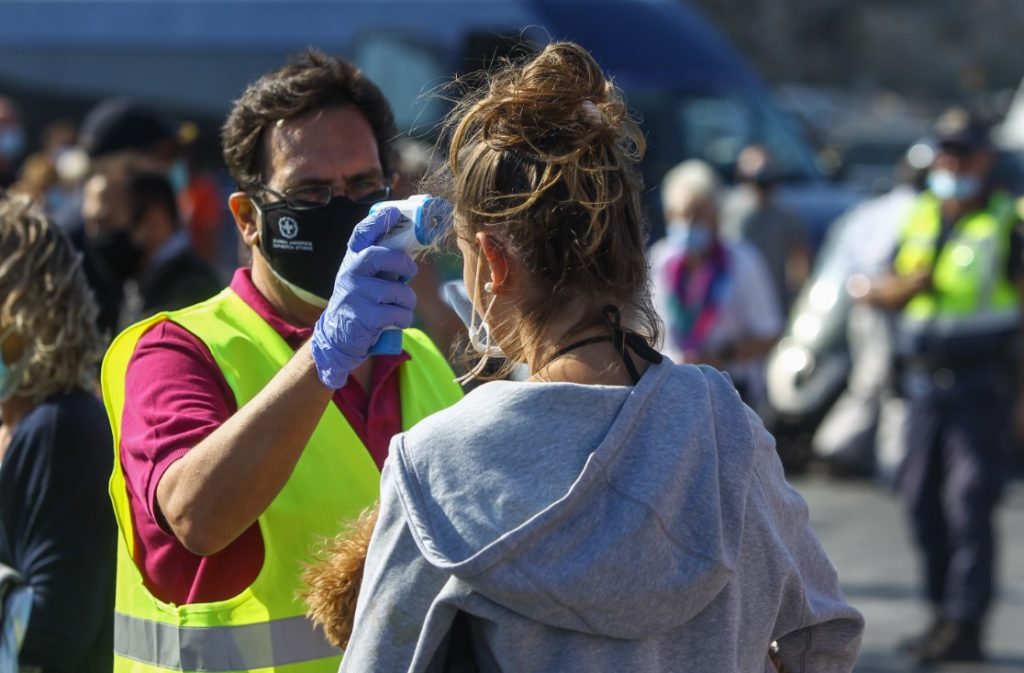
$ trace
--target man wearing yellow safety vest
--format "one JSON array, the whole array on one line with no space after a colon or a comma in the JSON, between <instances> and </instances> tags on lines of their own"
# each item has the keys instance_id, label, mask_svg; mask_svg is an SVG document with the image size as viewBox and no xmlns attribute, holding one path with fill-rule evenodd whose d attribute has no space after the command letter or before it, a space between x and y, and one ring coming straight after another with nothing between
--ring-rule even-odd
<instances>
[{"instance_id":1,"label":"man wearing yellow safety vest","mask_svg":"<svg viewBox=\"0 0 1024 673\"><path fill-rule=\"evenodd\" d=\"M1020 341L1022 282L1024 276L1019 218L1010 195L994 187L991 176L994 156L985 125L965 110L954 109L941 116L936 125L937 154L928 177L928 187L907 217L891 273L873 287L868 299L899 312L897 342L901 390L908 401L907 453L896 482L923 558L926 594L934 610L934 620L923 633L904 642L903 649L921 662L982 660L981 628L994 591L994 514L1006 471L1006 450L1014 424L1021 416L1015 367Z\"/></svg>"},{"instance_id":2,"label":"man wearing yellow safety vest","mask_svg":"<svg viewBox=\"0 0 1024 673\"><path fill-rule=\"evenodd\" d=\"M222 133L225 161L240 189L228 201L241 238L252 255L251 269L239 269L227 290L196 306L152 317L126 330L113 343L103 364L102 383L117 454L110 489L120 530L115 613L115 671L336 671L340 657L303 616L300 575L317 541L332 534L377 498L379 475L392 436L461 397L452 372L430 340L418 330L404 329L400 355L368 355L386 327L409 328L416 296L401 279L417 272L408 254L375 245L398 217L395 208L368 217L370 204L386 199L392 182L387 143L394 134L393 114L378 88L348 63L312 50L294 62L257 80L237 100Z\"/></svg>"}]
</instances>

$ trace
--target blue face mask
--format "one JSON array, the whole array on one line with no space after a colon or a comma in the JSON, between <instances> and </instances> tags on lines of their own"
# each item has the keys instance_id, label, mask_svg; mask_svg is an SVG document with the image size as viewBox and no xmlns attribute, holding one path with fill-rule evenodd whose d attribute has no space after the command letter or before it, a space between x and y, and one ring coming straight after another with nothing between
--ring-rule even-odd
<instances>
[{"instance_id":1,"label":"blue face mask","mask_svg":"<svg viewBox=\"0 0 1024 673\"><path fill-rule=\"evenodd\" d=\"M4 157L10 160L20 157L24 151L26 144L26 137L24 131L19 127L5 127L0 130L0 156Z\"/></svg>"},{"instance_id":2,"label":"blue face mask","mask_svg":"<svg viewBox=\"0 0 1024 673\"><path fill-rule=\"evenodd\" d=\"M938 198L943 201L966 201L976 196L980 193L982 185L981 181L977 176L969 175L958 175L949 170L941 169L936 169L929 172L927 180L929 190Z\"/></svg>"},{"instance_id":3,"label":"blue face mask","mask_svg":"<svg viewBox=\"0 0 1024 673\"><path fill-rule=\"evenodd\" d=\"M168 172L168 178L175 193L180 194L186 190L189 184L190 176L187 161L179 159L173 162Z\"/></svg>"},{"instance_id":4,"label":"blue face mask","mask_svg":"<svg viewBox=\"0 0 1024 673\"><path fill-rule=\"evenodd\" d=\"M678 246L692 252L699 253L707 251L711 246L714 239L711 227L700 222L676 220L669 223L669 240Z\"/></svg>"},{"instance_id":5,"label":"blue face mask","mask_svg":"<svg viewBox=\"0 0 1024 673\"><path fill-rule=\"evenodd\" d=\"M12 366L5 363L0 356L0 403L4 402L14 394L21 383L23 364L27 359L23 357L20 363ZM0 333L0 345L13 330L9 328Z\"/></svg>"}]
</instances>

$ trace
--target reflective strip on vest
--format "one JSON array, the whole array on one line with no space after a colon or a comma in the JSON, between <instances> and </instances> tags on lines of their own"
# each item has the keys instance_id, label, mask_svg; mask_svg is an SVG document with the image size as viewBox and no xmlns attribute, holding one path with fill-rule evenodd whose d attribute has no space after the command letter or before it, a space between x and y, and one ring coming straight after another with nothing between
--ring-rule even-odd
<instances>
[{"instance_id":1,"label":"reflective strip on vest","mask_svg":"<svg viewBox=\"0 0 1024 673\"><path fill-rule=\"evenodd\" d=\"M138 618L115 611L114 632L114 655L171 670L219 673L275 667L338 656L340 651L330 645L303 615L254 624L236 626L188 627Z\"/></svg>"},{"instance_id":2,"label":"reflective strip on vest","mask_svg":"<svg viewBox=\"0 0 1024 673\"><path fill-rule=\"evenodd\" d=\"M912 335L928 335L941 338L976 336L1016 330L1021 322L1018 309L1010 309L1005 311L986 311L963 316L947 316L939 315L922 318L904 314L900 319L899 325L902 332Z\"/></svg>"}]
</instances>

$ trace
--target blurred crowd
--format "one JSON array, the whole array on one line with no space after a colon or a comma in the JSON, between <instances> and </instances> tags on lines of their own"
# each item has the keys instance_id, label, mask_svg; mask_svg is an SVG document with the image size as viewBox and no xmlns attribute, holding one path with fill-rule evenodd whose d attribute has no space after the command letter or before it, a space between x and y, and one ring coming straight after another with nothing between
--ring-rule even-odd
<instances>
[{"instance_id":1,"label":"blurred crowd","mask_svg":"<svg viewBox=\"0 0 1024 673\"><path fill-rule=\"evenodd\" d=\"M665 175L659 191L667 235L650 246L654 304L664 325L663 352L677 362L706 364L726 372L742 397L773 428L797 422L773 401L773 377L791 373L802 382L814 379L832 350L843 352L842 386L820 394L835 401L806 423L814 452L836 475L879 476L894 484L907 506L912 532L925 560L925 586L936 620L905 648L920 659L969 659L981 656L981 628L994 592L992 515L1004 480L1013 431L1024 430L1024 406L1016 398L1019 338L1018 284L1024 273L1016 195L992 178L995 153L984 122L959 108L938 119L933 134L912 148L899 168L901 180L890 192L859 203L834 224L825 245L816 251L803 222L775 199L781 179L765 146L749 145L735 158L736 174L723 176L698 159L685 160ZM3 431L71 380L80 390L94 390L98 354L120 330L162 311L180 310L216 295L248 260L227 202L235 187L224 170L193 159L196 129L140 102L118 99L101 102L82 121L56 120L37 138L26 138L16 101L0 97L0 187L11 195L0 210L4 231L16 221L25 232L0 237L0 303L13 301L0 318L4 367L37 367L38 387L26 396L28 408L4 408ZM441 299L438 287L462 271L442 261L424 267L413 283L419 297L417 320L445 352L464 329ZM105 414L93 397L82 396L59 411L76 415L79 439L92 446L96 461L68 466L66 475L99 470L104 481L110 471L110 436ZM394 145L395 199L412 195L437 161L429 146L407 139ZM826 286L835 296L825 303L842 334L823 351L799 342ZM33 519L39 536L67 528L69 511L89 514L90 505L68 502ZM113 535L113 527L76 518L74 546ZM107 571L84 566L47 568L81 587L91 583L82 576ZM33 481L1 486L0 499L32 498ZM59 640L57 625L51 633L30 632L27 647L43 650ZM11 332L51 337L47 348L27 349ZM107 617L82 615L79 620L113 630ZM819 363L792 362L802 348ZM112 584L95 583L95 591L109 597Z\"/></svg>"}]
</instances>

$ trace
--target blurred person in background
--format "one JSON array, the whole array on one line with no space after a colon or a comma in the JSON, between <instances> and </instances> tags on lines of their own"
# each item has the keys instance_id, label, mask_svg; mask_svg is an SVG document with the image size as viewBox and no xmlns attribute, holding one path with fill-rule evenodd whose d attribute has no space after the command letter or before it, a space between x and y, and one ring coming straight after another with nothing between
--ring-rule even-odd
<instances>
[{"instance_id":1,"label":"blurred person in background","mask_svg":"<svg viewBox=\"0 0 1024 673\"><path fill-rule=\"evenodd\" d=\"M152 162L129 153L105 157L98 162L92 175L84 185L82 210L88 243L109 275L124 282L133 281L137 297L128 296L121 324L129 324L158 312L180 309L213 296L223 287L209 266L198 257L191 247L189 237L181 222L175 193L165 171Z\"/></svg>"},{"instance_id":2,"label":"blurred person in background","mask_svg":"<svg viewBox=\"0 0 1024 673\"><path fill-rule=\"evenodd\" d=\"M415 294L399 277L414 277L417 267L408 254L375 245L398 220L396 208L368 216L371 205L388 198L394 172L388 163L388 144L395 134L393 114L381 91L350 63L312 50L250 84L233 106L223 128L223 157L239 189L228 200L239 234L252 256L252 267L237 269L229 287L205 302L139 322L115 338L102 371L103 388L118 456L110 486L120 530L116 606L122 628L115 633L115 671L273 669L336 672L340 656L303 616L300 572L318 539L331 535L375 500L392 436L462 397L451 369L425 333L405 329L400 353L369 355L385 327L410 327ZM259 639L233 656L224 650L241 631ZM155 620L160 623L160 640L143 638ZM200 629L205 636L198 644L189 639Z\"/></svg>"},{"instance_id":3,"label":"blurred person in background","mask_svg":"<svg viewBox=\"0 0 1024 673\"><path fill-rule=\"evenodd\" d=\"M784 315L788 314L792 302L804 284L810 272L811 260L811 248L803 223L798 216L777 203L775 193L780 177L766 148L760 145L750 145L741 151L737 158L736 171L737 186L728 196L723 219L723 235L729 240L747 242L758 250L767 268L777 296L777 302Z\"/></svg>"},{"instance_id":4,"label":"blurred person in background","mask_svg":"<svg viewBox=\"0 0 1024 673\"><path fill-rule=\"evenodd\" d=\"M1013 370L1021 342L1021 290L1024 280L1019 218L1010 195L992 188L990 179L994 155L986 126L975 116L958 107L941 116L934 127L939 151L928 174L927 189L917 200L904 223L891 271L872 285L866 298L899 314L896 347L899 358L900 388L908 403L906 456L897 481L923 561L926 594L935 617L921 635L905 641L903 649L921 661L976 661L983 658L982 628L995 592L995 531L993 517L1006 478L1009 441L1015 418L1018 433L1024 420L1019 384Z\"/></svg>"},{"instance_id":5,"label":"blurred person in background","mask_svg":"<svg viewBox=\"0 0 1024 673\"><path fill-rule=\"evenodd\" d=\"M16 179L21 159L27 148L27 138L26 133L22 125L18 108L13 100L0 94L0 188L5 188L11 185Z\"/></svg>"},{"instance_id":6,"label":"blurred person in background","mask_svg":"<svg viewBox=\"0 0 1024 673\"><path fill-rule=\"evenodd\" d=\"M178 186L182 185L181 155L182 151L178 127L169 119L149 106L131 100L118 98L101 101L86 116L79 130L78 148L86 157L85 177L91 173L88 166L115 154L134 153L158 166L170 176L175 174ZM85 232L81 193L72 198L72 205L58 215L57 222L68 233L76 247L85 253L85 272L97 298L100 310L98 324L102 335L109 338L123 325L119 322L124 300L124 281L106 267L96 251L89 246Z\"/></svg>"},{"instance_id":7,"label":"blurred person in background","mask_svg":"<svg viewBox=\"0 0 1024 673\"><path fill-rule=\"evenodd\" d=\"M587 52L573 43L551 43L530 61L509 66L458 105L450 119L449 167L456 239L470 300L487 327L487 353L500 349L511 363L528 363L529 382L489 381L456 404L395 438L382 478L380 512L366 560L353 630L339 671L700 671L704 673L762 673L771 669L768 645L775 639L784 670L847 673L855 662L864 620L842 598L836 575L809 526L805 503L786 483L770 436L724 375L708 367L676 366L654 349L661 328L650 299L638 165L645 150L644 136L619 93Z\"/></svg>"},{"instance_id":8,"label":"blurred person in background","mask_svg":"<svg viewBox=\"0 0 1024 673\"><path fill-rule=\"evenodd\" d=\"M44 152L37 152L26 157L19 170L17 180L9 186L9 192L23 194L31 198L33 202L44 210L48 216L53 214L47 206L47 197L59 182L59 177L55 165L50 157Z\"/></svg>"},{"instance_id":9,"label":"blurred person in background","mask_svg":"<svg viewBox=\"0 0 1024 673\"><path fill-rule=\"evenodd\" d=\"M745 400L755 408L764 398L764 359L782 331L783 318L768 270L756 249L744 242L726 243L719 237L719 212L720 182L713 169L701 160L689 160L672 169L662 181L662 205L669 234L650 249L655 306L666 327L665 352L678 362L707 364L727 371Z\"/></svg>"},{"instance_id":10,"label":"blurred person in background","mask_svg":"<svg viewBox=\"0 0 1024 673\"><path fill-rule=\"evenodd\" d=\"M96 305L81 270L80 259L64 235L24 196L0 192L0 440L0 562L18 571L33 593L33 605L19 659L23 669L70 673L111 671L115 527L106 490L112 463L110 432L102 406L95 394L95 371L103 347L95 328Z\"/></svg>"},{"instance_id":11,"label":"blurred person in background","mask_svg":"<svg viewBox=\"0 0 1024 673\"><path fill-rule=\"evenodd\" d=\"M897 186L887 193L855 206L833 226L841 236L832 253L840 257L847 276L845 290L853 301L847 313L847 340L850 352L851 366L846 388L817 428L812 441L814 452L827 462L834 476L868 477L878 474L891 481L904 455L903 419L904 403L894 392L892 369L895 333L892 312L864 300L872 283L888 273L907 218L926 186L926 180L935 152L928 142L920 141L909 148L896 168Z\"/></svg>"},{"instance_id":12,"label":"blurred person in background","mask_svg":"<svg viewBox=\"0 0 1024 673\"><path fill-rule=\"evenodd\" d=\"M59 119L46 125L40 134L42 151L46 152L56 162L62 154L75 148L78 132L76 124L71 119Z\"/></svg>"},{"instance_id":13,"label":"blurred person in background","mask_svg":"<svg viewBox=\"0 0 1024 673\"><path fill-rule=\"evenodd\" d=\"M185 159L183 164L187 169L183 188L177 194L181 216L196 255L213 268L225 266L224 271L229 275L237 266L237 257L231 254L239 244L232 219L225 205L227 194L218 183L213 171L206 169L193 150L194 144L199 132L195 123L186 123L179 134L187 142L183 150Z\"/></svg>"},{"instance_id":14,"label":"blurred person in background","mask_svg":"<svg viewBox=\"0 0 1024 673\"><path fill-rule=\"evenodd\" d=\"M17 182L10 186L10 191L29 195L44 211L50 218L63 213L74 194L75 177L72 163L67 161L74 152L75 127L65 119L48 125L41 134L42 149L26 157L19 171Z\"/></svg>"},{"instance_id":15,"label":"blurred person in background","mask_svg":"<svg viewBox=\"0 0 1024 673\"><path fill-rule=\"evenodd\" d=\"M176 192L180 192L188 181L182 143L190 138L182 132L182 126L152 107L131 99L115 98L99 102L86 116L79 130L78 143L92 161L114 154L131 151L143 155L166 170Z\"/></svg>"},{"instance_id":16,"label":"blurred person in background","mask_svg":"<svg viewBox=\"0 0 1024 673\"><path fill-rule=\"evenodd\" d=\"M55 168L57 180L44 195L46 212L60 225L78 221L80 204L80 188L88 173L89 163L87 155L76 144L78 132L77 127L71 120L61 119L47 125L41 133L42 151Z\"/></svg>"}]
</instances>

